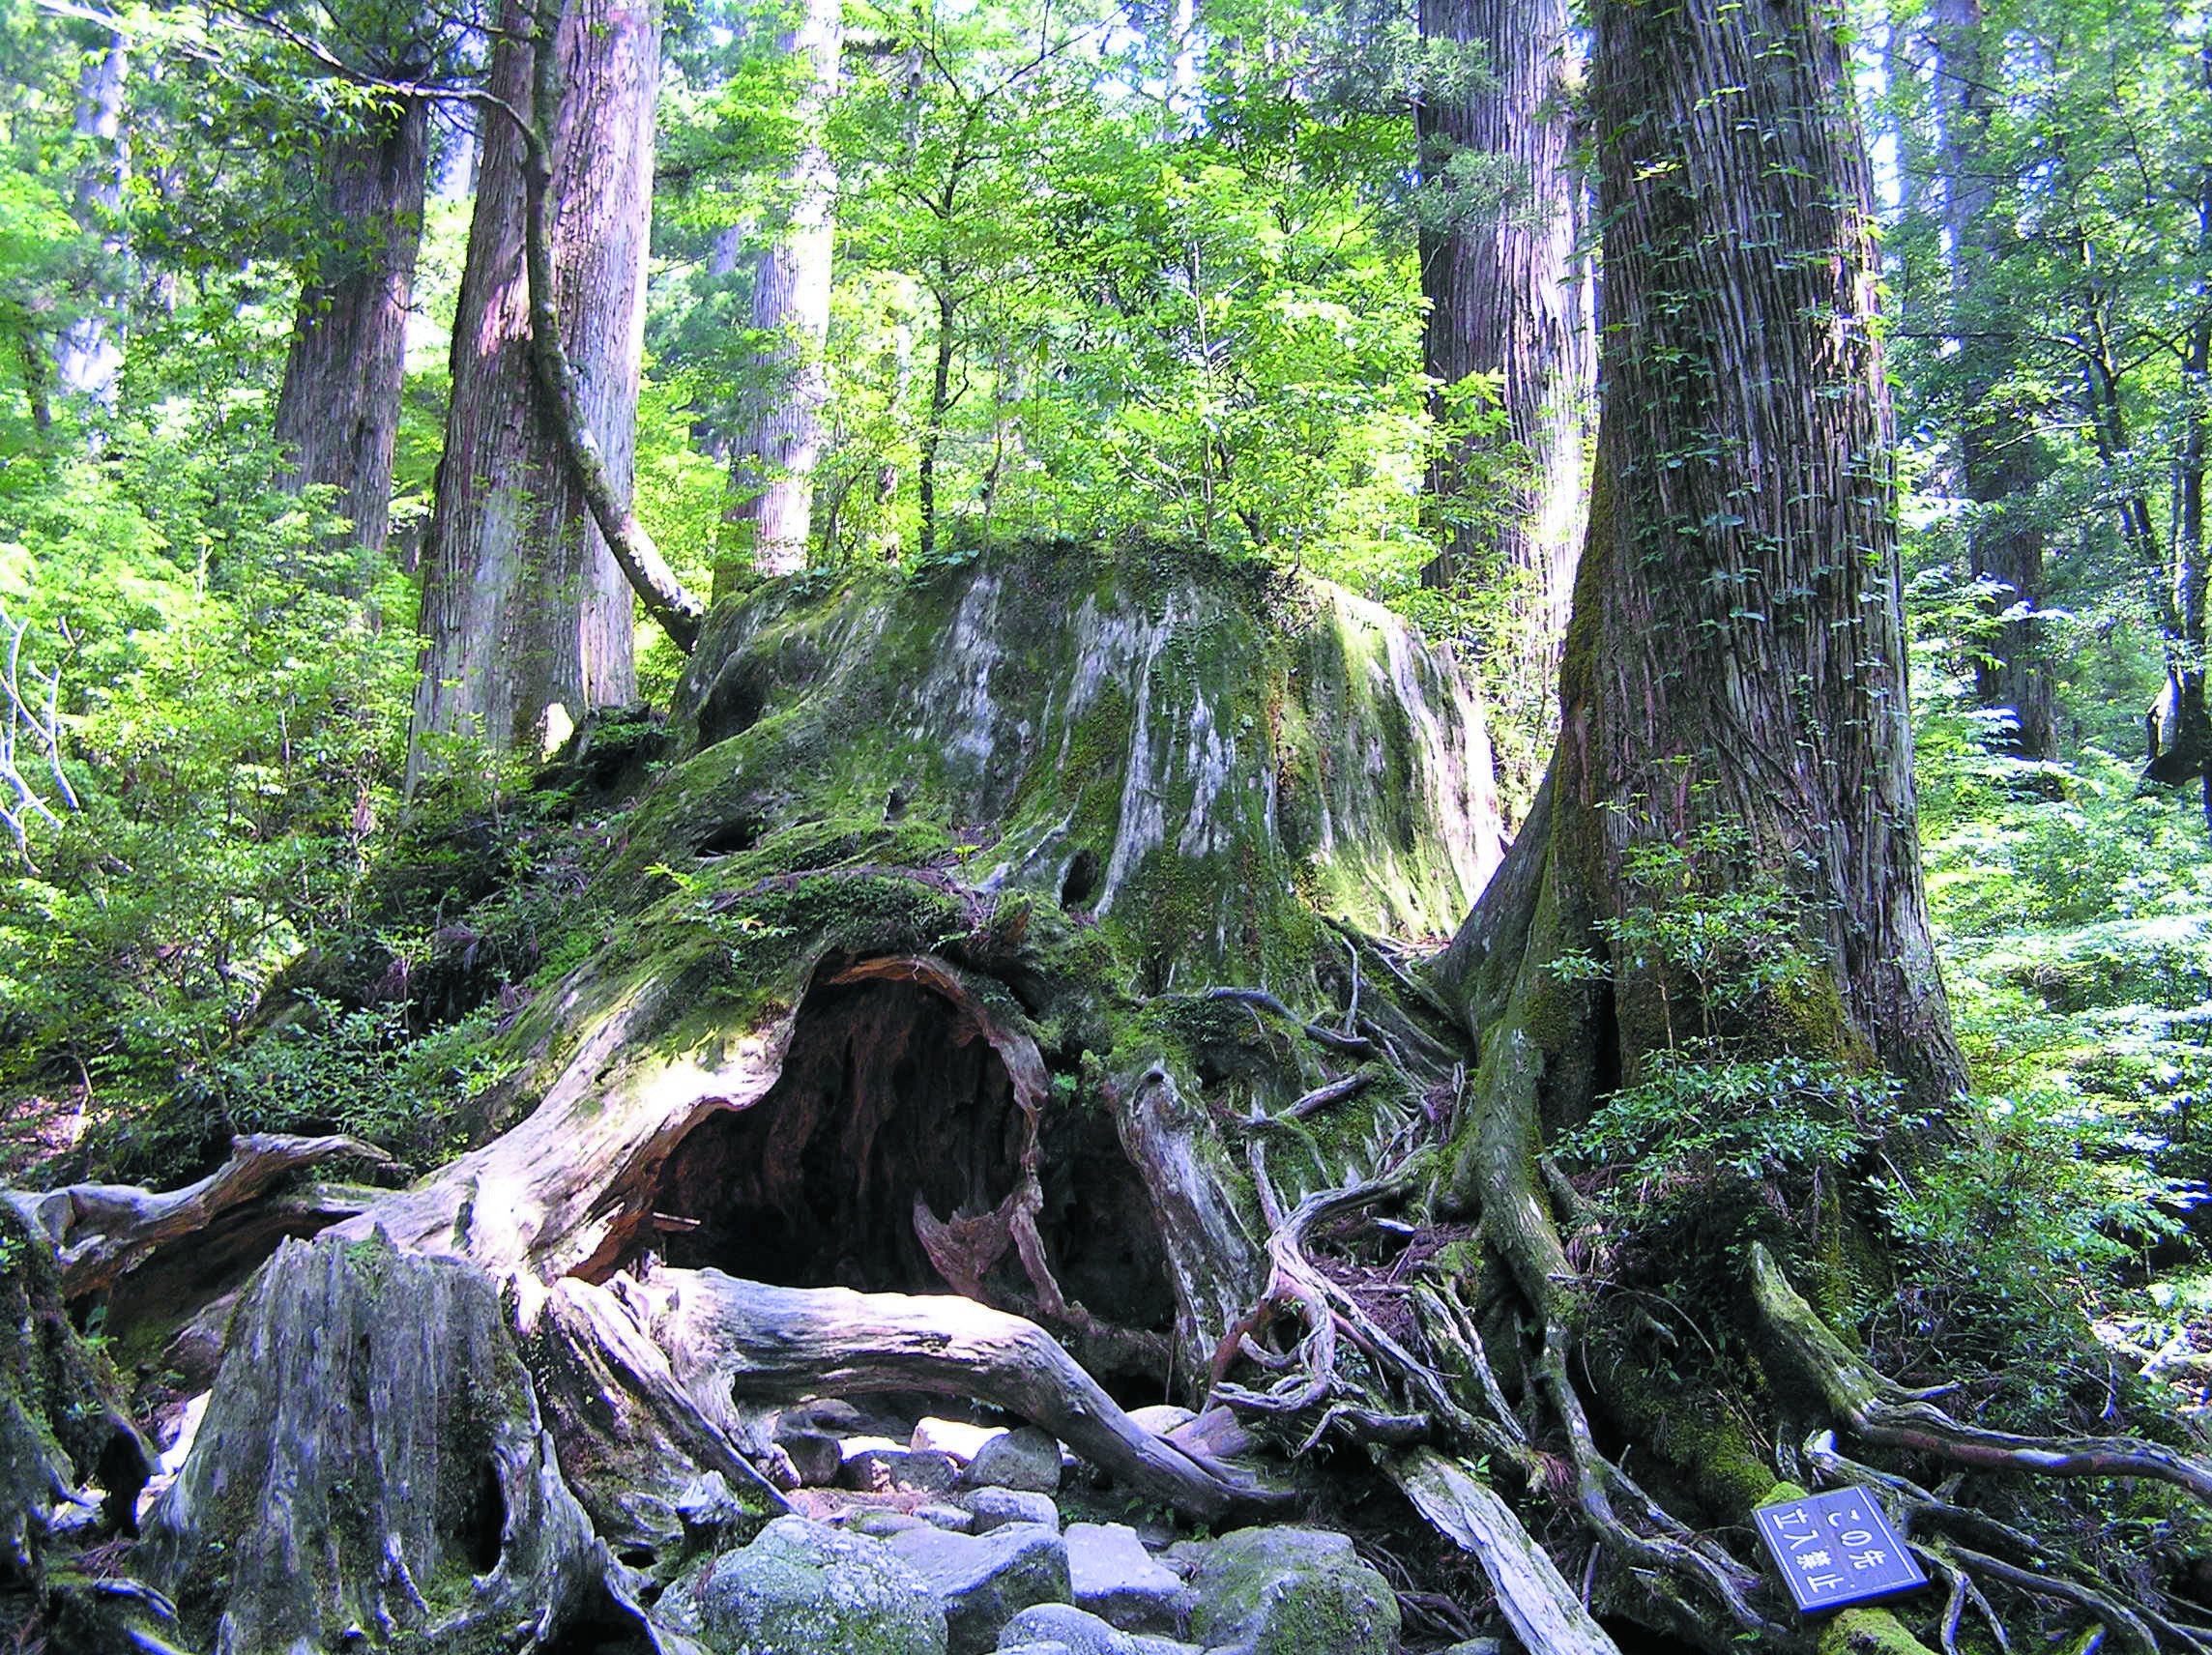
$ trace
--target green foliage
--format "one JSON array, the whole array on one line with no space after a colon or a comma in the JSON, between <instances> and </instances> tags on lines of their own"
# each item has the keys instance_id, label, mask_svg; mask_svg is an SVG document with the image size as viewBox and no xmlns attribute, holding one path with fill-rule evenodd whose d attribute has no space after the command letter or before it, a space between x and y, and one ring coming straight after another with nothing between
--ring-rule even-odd
<instances>
[{"instance_id":1,"label":"green foliage","mask_svg":"<svg viewBox=\"0 0 2212 1655\"><path fill-rule=\"evenodd\" d=\"M348 1133L392 1150L420 1171L434 1167L466 1146L461 1109L508 1073L508 1065L486 1050L491 1019L481 1011L422 1037L410 1033L405 1004L384 1003L348 1011L311 995L303 998L301 1014L213 1067L207 1101L238 1132Z\"/></svg>"}]
</instances>

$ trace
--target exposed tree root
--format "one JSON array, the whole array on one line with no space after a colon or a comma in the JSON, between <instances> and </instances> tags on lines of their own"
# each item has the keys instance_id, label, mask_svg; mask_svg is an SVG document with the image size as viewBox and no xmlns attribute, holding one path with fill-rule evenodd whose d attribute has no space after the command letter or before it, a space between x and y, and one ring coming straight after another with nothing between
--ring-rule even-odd
<instances>
[{"instance_id":1,"label":"exposed tree root","mask_svg":"<svg viewBox=\"0 0 2212 1655\"><path fill-rule=\"evenodd\" d=\"M1932 1539L1915 1550L1951 1585L1942 1627L1946 1643L1954 1639L1964 1608L1968 1601L1988 1619L2001 1644L2005 1640L2001 1623L1981 1588L1986 1580L2053 1601L2076 1604L2098 1615L2116 1639L2129 1647L2212 1650L2202 1636L2172 1621L2115 1586L2081 1579L2081 1572L2027 1534L1986 1514L1958 1504L1900 1475L1851 1461L1835 1450L1832 1433L1820 1432L1808 1440L1803 1451L1806 1462L1828 1481L1877 1486L1909 1528Z\"/></svg>"},{"instance_id":2,"label":"exposed tree root","mask_svg":"<svg viewBox=\"0 0 2212 1655\"><path fill-rule=\"evenodd\" d=\"M393 1156L369 1144L345 1136L306 1137L261 1133L233 1138L231 1157L212 1175L178 1190L159 1193L135 1186L79 1183L40 1195L5 1192L26 1221L55 1244L65 1294L73 1298L110 1287L160 1244L204 1232L216 1219L257 1201L298 1170L338 1159L353 1159L379 1166L393 1166Z\"/></svg>"},{"instance_id":3,"label":"exposed tree root","mask_svg":"<svg viewBox=\"0 0 2212 1655\"><path fill-rule=\"evenodd\" d=\"M1043 1328L961 1297L859 1293L843 1289L790 1289L739 1280L717 1271L661 1269L637 1284L636 1292L652 1306L651 1335L666 1350L679 1381L711 1419L729 1410L733 1391L785 1396L818 1390L910 1389L990 1402L1041 1425L1123 1485L1201 1521L1217 1522L1235 1508L1280 1505L1286 1496L1249 1476L1198 1463L1131 1420Z\"/></svg>"},{"instance_id":4,"label":"exposed tree root","mask_svg":"<svg viewBox=\"0 0 2212 1655\"><path fill-rule=\"evenodd\" d=\"M2045 1438L1987 1430L1961 1423L1917 1393L1906 1390L1880 1375L1844 1345L1794 1290L1762 1245L1752 1252L1752 1288L1762 1325L1804 1379L1816 1386L1836 1417L1866 1442L1930 1454L1976 1469L2021 1470L2054 1476L2147 1477L2183 1488L2201 1500L2212 1501L2212 1464L2133 1437Z\"/></svg>"}]
</instances>

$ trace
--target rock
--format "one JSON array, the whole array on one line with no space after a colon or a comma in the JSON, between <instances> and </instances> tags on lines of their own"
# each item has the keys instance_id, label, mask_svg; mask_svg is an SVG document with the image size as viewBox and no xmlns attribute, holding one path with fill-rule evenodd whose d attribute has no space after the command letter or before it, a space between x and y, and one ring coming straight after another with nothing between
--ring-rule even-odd
<instances>
[{"instance_id":1,"label":"rock","mask_svg":"<svg viewBox=\"0 0 2212 1655\"><path fill-rule=\"evenodd\" d=\"M1185 1642L1162 1635L1133 1634L1131 1640L1135 1655L1208 1655L1200 1645Z\"/></svg>"},{"instance_id":2,"label":"rock","mask_svg":"<svg viewBox=\"0 0 2212 1655\"><path fill-rule=\"evenodd\" d=\"M946 1502L932 1502L916 1507L913 1515L932 1526L953 1532L967 1534L975 1532L976 1521L975 1514L961 1506Z\"/></svg>"},{"instance_id":3,"label":"rock","mask_svg":"<svg viewBox=\"0 0 2212 1655\"><path fill-rule=\"evenodd\" d=\"M1001 1632L1000 1654L1029 1641L1058 1641L1073 1655L1135 1655L1135 1643L1130 1635L1080 1608L1065 1604L1044 1604L1026 1609L1007 1622Z\"/></svg>"},{"instance_id":4,"label":"rock","mask_svg":"<svg viewBox=\"0 0 2212 1655\"><path fill-rule=\"evenodd\" d=\"M1040 1603L1068 1603L1070 1592L1066 1546L1058 1531L1033 1524L1008 1524L975 1537L925 1528L899 1533L888 1542L893 1550L935 1592L946 1616L950 1655L977 1655L994 1647L1000 1628L1022 1610Z\"/></svg>"},{"instance_id":5,"label":"rock","mask_svg":"<svg viewBox=\"0 0 2212 1655\"><path fill-rule=\"evenodd\" d=\"M1124 1524L1072 1524L1065 1531L1073 1600L1077 1606L1123 1631L1179 1635L1187 1622L1192 1598L1179 1576L1155 1560L1145 1550L1134 1529Z\"/></svg>"},{"instance_id":6,"label":"rock","mask_svg":"<svg viewBox=\"0 0 2212 1655\"><path fill-rule=\"evenodd\" d=\"M1157 1435L1163 1436L1196 1419L1198 1415L1194 1410L1178 1405L1162 1404L1139 1408L1131 1410L1129 1415L1133 1422Z\"/></svg>"},{"instance_id":7,"label":"rock","mask_svg":"<svg viewBox=\"0 0 2212 1655\"><path fill-rule=\"evenodd\" d=\"M960 1483L965 1488L992 1486L1051 1495L1060 1488L1062 1458L1061 1444L1045 1431L1025 1425L984 1444L961 1474Z\"/></svg>"},{"instance_id":8,"label":"rock","mask_svg":"<svg viewBox=\"0 0 2212 1655\"><path fill-rule=\"evenodd\" d=\"M800 1487L829 1487L837 1483L843 1462L841 1442L833 1436L810 1430L797 1430L786 1426L778 1429L773 1441L788 1457Z\"/></svg>"},{"instance_id":9,"label":"rock","mask_svg":"<svg viewBox=\"0 0 2212 1655\"><path fill-rule=\"evenodd\" d=\"M911 1441L913 1450L946 1453L965 1466L986 1443L1007 1434L1006 1428L982 1426L965 1422L927 1416L917 1422Z\"/></svg>"},{"instance_id":10,"label":"rock","mask_svg":"<svg viewBox=\"0 0 2212 1655\"><path fill-rule=\"evenodd\" d=\"M1075 1655L1065 1643L1052 1640L1000 1645L997 1655Z\"/></svg>"},{"instance_id":11,"label":"rock","mask_svg":"<svg viewBox=\"0 0 2212 1655\"><path fill-rule=\"evenodd\" d=\"M1495 1637L1479 1637L1459 1642L1442 1651L1441 1655L1503 1655L1504 1644L1501 1639Z\"/></svg>"},{"instance_id":12,"label":"rock","mask_svg":"<svg viewBox=\"0 0 2212 1655\"><path fill-rule=\"evenodd\" d=\"M1257 1655L1394 1655L1401 1621L1395 1595L1382 1575L1359 1561L1350 1539L1341 1533L1288 1527L1259 1527L1237 1531L1214 1542L1190 1581L1198 1599L1190 1617L1190 1636L1206 1646L1244 1645Z\"/></svg>"},{"instance_id":13,"label":"rock","mask_svg":"<svg viewBox=\"0 0 2212 1655\"><path fill-rule=\"evenodd\" d=\"M192 1646L252 1651L345 1648L351 1626L387 1628L386 1641L430 1652L506 1642L520 1625L541 1640L581 1608L606 1573L605 1551L563 1476L527 1370L509 1334L498 1288L482 1271L457 1259L399 1253L381 1234L350 1244L335 1236L283 1243L241 1300L193 1453L151 1513L134 1561L146 1580L180 1607Z\"/></svg>"},{"instance_id":14,"label":"rock","mask_svg":"<svg viewBox=\"0 0 2212 1655\"><path fill-rule=\"evenodd\" d=\"M982 1487L957 1493L952 1498L975 1516L975 1532L981 1533L1011 1523L1039 1524L1056 1529L1060 1528L1060 1512L1049 1495L994 1487Z\"/></svg>"},{"instance_id":15,"label":"rock","mask_svg":"<svg viewBox=\"0 0 2212 1655\"><path fill-rule=\"evenodd\" d=\"M917 1514L879 1508L868 1508L853 1512L843 1524L849 1531L887 1540L897 1533L933 1526L928 1521Z\"/></svg>"},{"instance_id":16,"label":"rock","mask_svg":"<svg viewBox=\"0 0 2212 1655\"><path fill-rule=\"evenodd\" d=\"M951 1457L944 1453L869 1445L855 1451L849 1442L836 1477L837 1485L857 1492L943 1494L953 1491L961 1469Z\"/></svg>"},{"instance_id":17,"label":"rock","mask_svg":"<svg viewBox=\"0 0 2212 1655\"><path fill-rule=\"evenodd\" d=\"M655 1606L654 1619L701 1642L715 1655L746 1655L767 1650L811 1655L946 1655L946 1620L930 1589L885 1542L791 1516L769 1523L748 1546L703 1559L674 1582Z\"/></svg>"}]
</instances>

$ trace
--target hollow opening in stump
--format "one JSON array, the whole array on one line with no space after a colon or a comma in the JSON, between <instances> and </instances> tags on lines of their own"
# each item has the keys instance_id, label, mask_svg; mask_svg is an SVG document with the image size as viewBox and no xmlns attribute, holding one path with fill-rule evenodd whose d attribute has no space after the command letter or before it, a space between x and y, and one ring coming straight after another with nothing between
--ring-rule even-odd
<instances>
[{"instance_id":1,"label":"hollow opening in stump","mask_svg":"<svg viewBox=\"0 0 2212 1655\"><path fill-rule=\"evenodd\" d=\"M1030 1215L1056 1289L1109 1323L1159 1331L1172 1325L1175 1303L1150 1205L1106 1114L1055 1096L1043 1059L1028 1041L996 1031L983 1005L938 966L879 960L822 972L801 1002L778 1081L753 1107L705 1120L671 1152L653 1200L667 1262L780 1285L921 1293L975 1290L1001 1307L1033 1311L1052 1298L1028 1274L1017 1238L1027 1156L1036 1175Z\"/></svg>"}]
</instances>

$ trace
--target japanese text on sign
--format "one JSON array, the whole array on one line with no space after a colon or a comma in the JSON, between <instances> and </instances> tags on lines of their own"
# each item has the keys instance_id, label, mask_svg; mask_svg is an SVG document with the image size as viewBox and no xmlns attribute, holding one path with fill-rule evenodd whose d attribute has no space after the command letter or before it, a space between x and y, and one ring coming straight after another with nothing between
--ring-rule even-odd
<instances>
[{"instance_id":1,"label":"japanese text on sign","mask_svg":"<svg viewBox=\"0 0 2212 1655\"><path fill-rule=\"evenodd\" d=\"M1865 1490L1848 1489L1757 1509L1754 1514L1760 1534L1801 1613L1822 1612L1883 1599L1926 1585L1927 1578L1870 1495Z\"/></svg>"}]
</instances>

